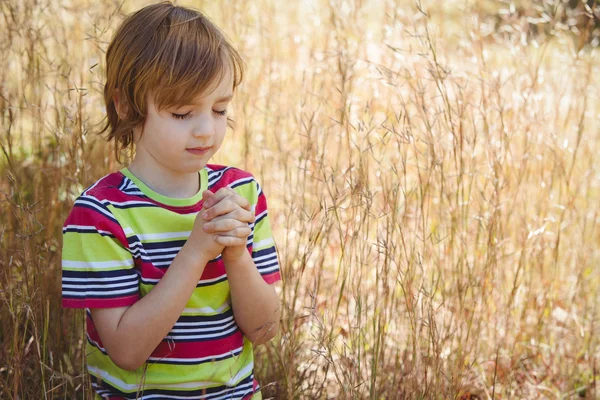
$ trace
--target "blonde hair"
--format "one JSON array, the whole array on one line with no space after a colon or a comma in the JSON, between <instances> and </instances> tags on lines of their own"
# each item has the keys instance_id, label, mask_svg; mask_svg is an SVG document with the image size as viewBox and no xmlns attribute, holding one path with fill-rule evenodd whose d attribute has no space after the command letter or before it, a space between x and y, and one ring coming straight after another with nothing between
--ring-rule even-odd
<instances>
[{"instance_id":1,"label":"blonde hair","mask_svg":"<svg viewBox=\"0 0 600 400\"><path fill-rule=\"evenodd\" d=\"M115 154L117 161L122 150L133 148L133 128L143 124L147 115L147 96L151 91L158 109L188 104L200 94L215 89L228 70L233 72L233 91L242 82L245 62L215 24L199 11L175 5L169 2L161 2L141 9L127 16L114 35L106 53L107 78L104 90L107 119L101 133L108 131L108 141L116 141ZM119 109L123 111L120 118L114 99L117 90L119 97ZM228 118L229 125L232 120Z\"/></svg>"}]
</instances>

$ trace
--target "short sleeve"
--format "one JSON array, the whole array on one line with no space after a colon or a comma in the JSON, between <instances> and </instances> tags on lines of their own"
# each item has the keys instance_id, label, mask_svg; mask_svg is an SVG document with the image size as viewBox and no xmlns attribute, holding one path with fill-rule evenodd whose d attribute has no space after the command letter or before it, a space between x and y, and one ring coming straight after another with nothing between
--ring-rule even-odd
<instances>
[{"instance_id":1,"label":"short sleeve","mask_svg":"<svg viewBox=\"0 0 600 400\"><path fill-rule=\"evenodd\" d=\"M248 248L255 264L260 274L267 283L271 284L281 280L280 265L276 248L271 229L267 206L267 200L258 182L253 178L246 178L244 182L234 186L235 190L249 200L255 213L255 222L250 225L252 232L248 239Z\"/></svg>"},{"instance_id":2,"label":"short sleeve","mask_svg":"<svg viewBox=\"0 0 600 400\"><path fill-rule=\"evenodd\" d=\"M62 306L68 308L109 308L133 305L139 298L139 276L136 270L132 256L128 249L127 240L125 233L106 205L94 197L82 195L76 201L63 227L62 268Z\"/></svg>"}]
</instances>

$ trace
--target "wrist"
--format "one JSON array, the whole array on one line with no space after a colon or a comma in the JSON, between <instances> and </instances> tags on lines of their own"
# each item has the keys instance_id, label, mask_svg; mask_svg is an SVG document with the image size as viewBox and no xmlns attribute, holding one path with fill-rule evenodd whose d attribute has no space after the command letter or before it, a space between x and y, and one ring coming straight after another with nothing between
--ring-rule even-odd
<instances>
[{"instance_id":1,"label":"wrist","mask_svg":"<svg viewBox=\"0 0 600 400\"><path fill-rule=\"evenodd\" d=\"M195 246L188 240L181 249L179 253L190 263L195 267L199 268L204 266L212 259L206 255L199 246Z\"/></svg>"},{"instance_id":2,"label":"wrist","mask_svg":"<svg viewBox=\"0 0 600 400\"><path fill-rule=\"evenodd\" d=\"M225 247L221 255L223 262L228 263L234 263L240 260L244 259L244 257L249 256L249 254L246 246L235 246L231 247Z\"/></svg>"}]
</instances>

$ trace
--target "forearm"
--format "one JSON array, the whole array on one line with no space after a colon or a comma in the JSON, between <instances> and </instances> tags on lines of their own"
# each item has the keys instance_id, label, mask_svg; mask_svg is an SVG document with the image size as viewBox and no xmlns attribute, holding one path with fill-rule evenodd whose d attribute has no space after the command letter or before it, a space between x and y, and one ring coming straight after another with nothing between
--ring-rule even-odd
<instances>
[{"instance_id":1,"label":"forearm","mask_svg":"<svg viewBox=\"0 0 600 400\"><path fill-rule=\"evenodd\" d=\"M143 364L172 328L181 315L195 288L208 260L207 260L184 245L169 267L166 273L148 294L126 310L118 324L115 337L119 339L119 349L125 354L134 368Z\"/></svg>"},{"instance_id":2,"label":"forearm","mask_svg":"<svg viewBox=\"0 0 600 400\"><path fill-rule=\"evenodd\" d=\"M265 282L261 276L248 252L244 250L244 255L238 259L233 261L224 260L229 283L234 316L237 324L248 339L255 344L262 344L271 339L278 331L280 316L280 306L278 297L274 287Z\"/></svg>"}]
</instances>

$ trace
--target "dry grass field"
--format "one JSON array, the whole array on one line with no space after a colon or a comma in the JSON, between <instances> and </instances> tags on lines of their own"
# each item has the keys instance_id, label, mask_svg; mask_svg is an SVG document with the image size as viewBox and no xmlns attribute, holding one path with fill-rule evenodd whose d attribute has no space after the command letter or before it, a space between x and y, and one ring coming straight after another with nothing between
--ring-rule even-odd
<instances>
[{"instance_id":1,"label":"dry grass field","mask_svg":"<svg viewBox=\"0 0 600 400\"><path fill-rule=\"evenodd\" d=\"M598 376L600 260L600 55L595 41L582 41L584 32L559 21L562 1L461 1L321 0L291 1L198 0L184 3L205 11L228 35L247 62L248 71L231 109L235 124L214 162L233 165L254 172L266 192L283 274L281 334L257 351L257 374L266 399L522 399L600 398L595 382ZM113 150L98 134L103 116L104 51L122 16L148 3L144 1L0 0L0 399L83 399L91 394L85 370L83 313L60 308L61 227L75 197L94 180L120 167L113 158ZM543 4L555 12L543 14L546 32L531 32L533 17L521 12Z\"/></svg>"}]
</instances>

